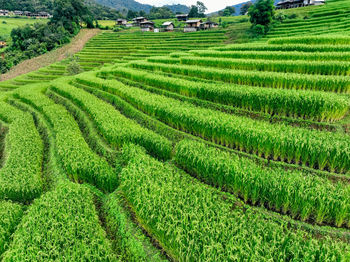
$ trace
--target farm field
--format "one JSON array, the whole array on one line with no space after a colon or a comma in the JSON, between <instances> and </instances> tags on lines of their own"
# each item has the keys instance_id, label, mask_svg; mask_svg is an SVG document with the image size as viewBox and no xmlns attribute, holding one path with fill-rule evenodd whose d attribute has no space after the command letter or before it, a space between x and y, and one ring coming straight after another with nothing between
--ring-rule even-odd
<instances>
[{"instance_id":1,"label":"farm field","mask_svg":"<svg viewBox=\"0 0 350 262\"><path fill-rule=\"evenodd\" d=\"M0 83L0 261L289 261L348 261L350 257L350 114L350 36L345 33L322 31L317 35L305 35L303 29L296 35L272 37L275 31L259 42L228 44L227 31L216 30L189 34L177 33L159 34L132 32L104 32L92 38L76 56L85 73L67 76L69 61L65 60L34 72ZM308 8L312 11L319 10L322 19L342 1L330 1L325 7Z\"/></svg>"},{"instance_id":2,"label":"farm field","mask_svg":"<svg viewBox=\"0 0 350 262\"><path fill-rule=\"evenodd\" d=\"M5 39L8 39L10 36L12 29L16 28L17 27L23 26L27 24L33 24L37 22L46 22L49 20L45 19L34 19L20 18L0 17L0 36Z\"/></svg>"}]
</instances>

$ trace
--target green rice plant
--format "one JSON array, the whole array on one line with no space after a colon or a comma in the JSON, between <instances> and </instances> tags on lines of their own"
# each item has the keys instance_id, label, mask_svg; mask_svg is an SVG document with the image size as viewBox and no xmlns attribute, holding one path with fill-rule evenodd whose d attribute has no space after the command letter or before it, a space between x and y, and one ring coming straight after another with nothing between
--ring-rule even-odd
<instances>
[{"instance_id":1,"label":"green rice plant","mask_svg":"<svg viewBox=\"0 0 350 262\"><path fill-rule=\"evenodd\" d=\"M149 233L158 240L160 244L173 259L179 261L229 261L233 260L266 261L277 261L296 260L305 261L314 260L316 256L321 261L345 259L349 253L349 246L345 243L338 242L327 237L314 238L313 235L302 230L289 227L287 222L279 221L274 217L244 205L235 197L221 192L200 183L173 166L159 162L146 155L142 149L134 146L125 146L123 150L124 158L129 160L127 165L121 173L121 189L134 212L138 220Z\"/></svg>"},{"instance_id":2,"label":"green rice plant","mask_svg":"<svg viewBox=\"0 0 350 262\"><path fill-rule=\"evenodd\" d=\"M2 261L117 261L110 244L100 224L97 212L95 208L93 196L88 189L80 185L68 182L60 185L54 190L45 194L34 202L29 208L13 236L13 240L8 250L4 253Z\"/></svg>"},{"instance_id":3,"label":"green rice plant","mask_svg":"<svg viewBox=\"0 0 350 262\"><path fill-rule=\"evenodd\" d=\"M202 58L186 56L180 58L180 64L191 65L210 67L215 67L229 69L252 70L260 71L283 72L287 73L310 74L329 75L346 76L350 75L350 62L334 61L276 61L256 59L244 59L218 58ZM165 57L161 59L148 58L148 61L158 63L169 59Z\"/></svg>"},{"instance_id":4,"label":"green rice plant","mask_svg":"<svg viewBox=\"0 0 350 262\"><path fill-rule=\"evenodd\" d=\"M110 233L115 241L114 247L117 253L119 254L122 261L129 261L133 262L144 261L164 261L156 248L149 242L147 237L143 233L141 229L132 222L131 216L125 208L126 203L122 196L121 192L116 191L105 199L103 208L106 214L106 223Z\"/></svg>"},{"instance_id":5,"label":"green rice plant","mask_svg":"<svg viewBox=\"0 0 350 262\"><path fill-rule=\"evenodd\" d=\"M55 134L55 144L57 155L58 155L62 165L70 178L75 181L82 181L96 185L97 187L106 191L113 191L118 185L117 171L109 166L106 160L101 158L91 150L81 134L79 127L72 116L68 113L64 107L55 104L46 96L42 92L43 87L39 85L36 89L30 88L22 90L17 93L17 97L22 101L32 106L43 114L52 127Z\"/></svg>"},{"instance_id":6,"label":"green rice plant","mask_svg":"<svg viewBox=\"0 0 350 262\"><path fill-rule=\"evenodd\" d=\"M9 131L6 137L5 155L7 156L4 165L0 171L0 199L8 199L21 202L28 202L39 196L42 192L43 182L42 183L41 173L43 153L43 145L39 134L35 126L32 116L29 114L23 113L19 113L9 126ZM14 114L15 110L9 112L9 114Z\"/></svg>"},{"instance_id":7,"label":"green rice plant","mask_svg":"<svg viewBox=\"0 0 350 262\"><path fill-rule=\"evenodd\" d=\"M17 204L7 201L0 201L0 258L3 253L8 247L12 233L14 232L16 227L19 223L21 219L23 214L23 210L21 205Z\"/></svg>"},{"instance_id":8,"label":"green rice plant","mask_svg":"<svg viewBox=\"0 0 350 262\"><path fill-rule=\"evenodd\" d=\"M272 39L268 41L268 44L300 44L317 45L321 45L325 44L332 45L349 45L350 43L350 37L348 36L337 36L331 35L333 36L318 36L312 37L308 36L302 37L292 37L282 38Z\"/></svg>"},{"instance_id":9,"label":"green rice plant","mask_svg":"<svg viewBox=\"0 0 350 262\"><path fill-rule=\"evenodd\" d=\"M327 91L341 93L350 93L350 80L348 77L336 76L304 75L293 73L265 72L253 71L220 69L200 67L199 66L181 65L174 65L158 63L154 63L139 61L135 62L130 62L130 66L136 69L142 69L154 71L160 71L168 73L172 73L189 76L193 76L211 80L219 81L236 84L276 88L310 90Z\"/></svg>"},{"instance_id":10,"label":"green rice plant","mask_svg":"<svg viewBox=\"0 0 350 262\"><path fill-rule=\"evenodd\" d=\"M297 44L286 44L282 45L272 44L267 45L265 44L235 44L233 45L227 45L213 48L214 50L225 51L285 51L312 52L350 52L350 45L319 45Z\"/></svg>"},{"instance_id":11,"label":"green rice plant","mask_svg":"<svg viewBox=\"0 0 350 262\"><path fill-rule=\"evenodd\" d=\"M114 75L126 78L158 88L160 88L181 94L189 97L193 97L227 105L242 108L248 110L280 115L283 116L299 117L319 121L331 121L338 120L344 117L348 110L349 104L345 97L330 93L302 90L280 90L269 88L261 88L246 86L222 84L212 84L181 79L152 74L144 71L134 70L130 68L118 67L116 70L99 72L102 77L107 77L110 75Z\"/></svg>"},{"instance_id":12,"label":"green rice plant","mask_svg":"<svg viewBox=\"0 0 350 262\"><path fill-rule=\"evenodd\" d=\"M286 171L282 169L264 168L261 167L251 160L227 153L206 145L202 143L188 140L184 140L176 145L175 162L184 169L204 181L210 184L226 190L241 197L246 202L252 203L254 205L263 205L278 212L289 213L295 218L314 221L320 224L325 223L334 225L340 227L344 224L350 228L350 187L346 186L341 183L334 184L329 180L313 176L306 177L305 174L295 171Z\"/></svg>"},{"instance_id":13,"label":"green rice plant","mask_svg":"<svg viewBox=\"0 0 350 262\"><path fill-rule=\"evenodd\" d=\"M317 168L321 170L327 169L333 172L345 173L349 171L350 165L350 151L348 137L341 134L288 126L284 124L271 124L263 121L259 121L248 118L231 115L221 112L198 107L184 102L158 95L133 87L128 87L117 81L113 80L104 80L96 78L92 74L82 77L76 77L76 82L95 87L119 96L140 110L157 119L177 129L185 131L222 145L265 157L292 163L306 165L312 168Z\"/></svg>"},{"instance_id":14,"label":"green rice plant","mask_svg":"<svg viewBox=\"0 0 350 262\"><path fill-rule=\"evenodd\" d=\"M53 90L61 95L70 99L90 115L101 134L112 144L120 148L125 143L135 143L145 147L152 154L162 159L170 159L172 148L172 143L165 138L147 129L143 128L134 121L127 118L106 102L100 100L85 91L76 88L63 81L59 81L51 87Z\"/></svg>"},{"instance_id":15,"label":"green rice plant","mask_svg":"<svg viewBox=\"0 0 350 262\"><path fill-rule=\"evenodd\" d=\"M277 60L284 60L288 61L295 60L320 61L350 61L350 52L318 52L312 53L308 52L286 51L240 51L226 51L204 50L193 50L190 54L201 57L225 58L246 59L254 59ZM179 55L180 58L183 55ZM188 55L188 53L183 53ZM173 54L170 55L173 56Z\"/></svg>"}]
</instances>

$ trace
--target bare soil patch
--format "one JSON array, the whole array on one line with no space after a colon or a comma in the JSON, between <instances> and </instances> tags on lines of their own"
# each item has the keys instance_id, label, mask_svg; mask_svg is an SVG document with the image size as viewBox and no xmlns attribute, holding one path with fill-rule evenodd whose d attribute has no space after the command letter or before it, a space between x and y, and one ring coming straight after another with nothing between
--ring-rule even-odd
<instances>
[{"instance_id":1,"label":"bare soil patch","mask_svg":"<svg viewBox=\"0 0 350 262\"><path fill-rule=\"evenodd\" d=\"M41 68L62 60L69 56L74 54L80 51L89 40L101 31L98 29L82 29L78 35L74 37L70 43L52 51L45 54L22 62L16 66L6 73L1 75L0 81L3 81L11 79L20 75L35 71Z\"/></svg>"}]
</instances>

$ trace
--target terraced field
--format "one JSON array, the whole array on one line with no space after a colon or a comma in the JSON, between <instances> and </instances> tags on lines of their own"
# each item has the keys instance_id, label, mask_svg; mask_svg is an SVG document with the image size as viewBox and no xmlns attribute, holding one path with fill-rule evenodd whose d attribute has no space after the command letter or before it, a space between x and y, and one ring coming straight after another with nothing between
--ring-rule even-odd
<instances>
[{"instance_id":1,"label":"terraced field","mask_svg":"<svg viewBox=\"0 0 350 262\"><path fill-rule=\"evenodd\" d=\"M200 32L192 34L176 33L162 34L131 32L119 33L105 32L99 35L88 42L83 50L76 54L78 62L83 70L88 71L95 69L106 63L124 63L128 61L158 55L168 54L177 51L187 51L193 49L199 49L222 45L227 39L225 31L219 30L214 31ZM10 90L26 84L37 83L44 81L50 81L59 78L68 74L67 66L70 60L68 59L62 61L43 68L37 71L22 75L10 80L0 82L0 90Z\"/></svg>"},{"instance_id":2,"label":"terraced field","mask_svg":"<svg viewBox=\"0 0 350 262\"><path fill-rule=\"evenodd\" d=\"M314 261L348 261L350 256L350 141L349 136L350 78L350 36L298 36L277 38L251 43L222 45L226 38L222 31L203 34L156 34L104 33L95 38L77 55L86 72L73 76L65 76L66 68L64 62L28 75L1 84L0 97L0 261L6 261Z\"/></svg>"},{"instance_id":3,"label":"terraced field","mask_svg":"<svg viewBox=\"0 0 350 262\"><path fill-rule=\"evenodd\" d=\"M293 19L287 20L282 23L271 31L268 36L269 38L284 37L305 35L336 34L350 35L350 2L347 0L327 0L325 5L321 6L314 7L309 10L309 7L306 7L307 11L307 16L297 19ZM290 9L289 11L296 10L294 9Z\"/></svg>"}]
</instances>

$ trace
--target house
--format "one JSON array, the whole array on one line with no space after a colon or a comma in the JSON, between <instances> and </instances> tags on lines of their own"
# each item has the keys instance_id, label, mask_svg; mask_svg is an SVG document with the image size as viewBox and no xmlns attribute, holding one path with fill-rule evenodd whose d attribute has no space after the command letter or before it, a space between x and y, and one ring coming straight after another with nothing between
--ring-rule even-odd
<instances>
[{"instance_id":1,"label":"house","mask_svg":"<svg viewBox=\"0 0 350 262\"><path fill-rule=\"evenodd\" d=\"M134 26L140 26L142 22L143 23L148 21L147 18L143 17L136 17L138 18L134 18L133 21Z\"/></svg>"},{"instance_id":2,"label":"house","mask_svg":"<svg viewBox=\"0 0 350 262\"><path fill-rule=\"evenodd\" d=\"M210 21L206 21L206 22L200 24L200 29L202 30L206 30L214 28L217 28L218 26L218 24L214 22Z\"/></svg>"},{"instance_id":3,"label":"house","mask_svg":"<svg viewBox=\"0 0 350 262\"><path fill-rule=\"evenodd\" d=\"M35 15L33 14L32 13L28 11L24 11L23 14L23 16L32 17Z\"/></svg>"},{"instance_id":4,"label":"house","mask_svg":"<svg viewBox=\"0 0 350 262\"><path fill-rule=\"evenodd\" d=\"M23 11L14 11L14 15L17 16L23 16Z\"/></svg>"},{"instance_id":5,"label":"house","mask_svg":"<svg viewBox=\"0 0 350 262\"><path fill-rule=\"evenodd\" d=\"M154 22L149 21L145 21L145 22L140 23L141 31L144 32L153 32L154 30Z\"/></svg>"},{"instance_id":6,"label":"house","mask_svg":"<svg viewBox=\"0 0 350 262\"><path fill-rule=\"evenodd\" d=\"M276 9L286 9L302 7L313 5L321 5L325 4L325 0L283 0L276 4Z\"/></svg>"},{"instance_id":7,"label":"house","mask_svg":"<svg viewBox=\"0 0 350 262\"><path fill-rule=\"evenodd\" d=\"M36 14L37 16L35 17L40 18L47 18L45 19L52 17L48 12L40 12Z\"/></svg>"},{"instance_id":8,"label":"house","mask_svg":"<svg viewBox=\"0 0 350 262\"><path fill-rule=\"evenodd\" d=\"M170 22L164 22L162 25L162 27L165 29L163 30L170 32L168 31L173 31L175 26L174 27L174 23L169 21Z\"/></svg>"},{"instance_id":9,"label":"house","mask_svg":"<svg viewBox=\"0 0 350 262\"><path fill-rule=\"evenodd\" d=\"M9 16L9 11L7 10L0 10L0 16Z\"/></svg>"},{"instance_id":10,"label":"house","mask_svg":"<svg viewBox=\"0 0 350 262\"><path fill-rule=\"evenodd\" d=\"M184 32L194 32L199 30L200 28L200 26L202 22L202 20L187 20L186 23L187 24L185 28L184 27Z\"/></svg>"},{"instance_id":11,"label":"house","mask_svg":"<svg viewBox=\"0 0 350 262\"><path fill-rule=\"evenodd\" d=\"M127 20L125 19L117 19L116 24L122 26L126 26L127 22Z\"/></svg>"},{"instance_id":12,"label":"house","mask_svg":"<svg viewBox=\"0 0 350 262\"><path fill-rule=\"evenodd\" d=\"M0 41L0 48L3 48L7 46L7 43L4 41Z\"/></svg>"},{"instance_id":13,"label":"house","mask_svg":"<svg viewBox=\"0 0 350 262\"><path fill-rule=\"evenodd\" d=\"M188 14L179 14L177 15L176 16L177 20L180 21L187 21L188 19Z\"/></svg>"}]
</instances>

